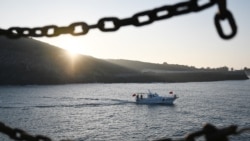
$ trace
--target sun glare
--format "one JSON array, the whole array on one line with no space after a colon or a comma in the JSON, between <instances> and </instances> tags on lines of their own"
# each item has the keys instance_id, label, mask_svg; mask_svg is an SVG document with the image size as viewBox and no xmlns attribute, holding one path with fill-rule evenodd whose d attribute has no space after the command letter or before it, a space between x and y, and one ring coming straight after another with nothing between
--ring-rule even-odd
<instances>
[{"instance_id":1,"label":"sun glare","mask_svg":"<svg viewBox=\"0 0 250 141\"><path fill-rule=\"evenodd\" d=\"M63 36L59 38L58 39L56 42L57 46L58 46L66 50L67 51L66 54L73 65L76 62L79 55L84 53L83 46L75 37L67 36Z\"/></svg>"},{"instance_id":2,"label":"sun glare","mask_svg":"<svg viewBox=\"0 0 250 141\"><path fill-rule=\"evenodd\" d=\"M73 57L79 54L84 54L84 45L83 45L81 40L79 40L79 38L68 35L63 35L65 36L61 36L57 38L51 39L47 39L43 40L46 42L50 42L50 43L64 49L68 51L69 56L72 56Z\"/></svg>"},{"instance_id":3,"label":"sun glare","mask_svg":"<svg viewBox=\"0 0 250 141\"><path fill-rule=\"evenodd\" d=\"M69 59L77 60L75 59L80 57L78 56L85 55L89 55L94 56L97 51L95 51L92 47L90 50L90 44L84 40L82 38L69 35L63 35L56 38L50 38L38 39L44 42L46 42L52 45L54 45L65 50L66 52L65 56L66 55Z\"/></svg>"},{"instance_id":4,"label":"sun glare","mask_svg":"<svg viewBox=\"0 0 250 141\"><path fill-rule=\"evenodd\" d=\"M62 47L67 50L68 50L71 55L74 56L74 55L83 53L84 50L83 49L82 44L78 41L80 40L78 40L73 37L68 37L62 40L61 41L62 45L60 46Z\"/></svg>"},{"instance_id":5,"label":"sun glare","mask_svg":"<svg viewBox=\"0 0 250 141\"><path fill-rule=\"evenodd\" d=\"M75 58L80 54L75 51L71 50L67 50L67 53L69 57L73 59L74 58Z\"/></svg>"},{"instance_id":6,"label":"sun glare","mask_svg":"<svg viewBox=\"0 0 250 141\"><path fill-rule=\"evenodd\" d=\"M66 53L67 58L69 63L68 70L68 74L74 75L77 69L77 65L76 65L78 61L79 57L78 59L79 53L77 51L65 49L67 50Z\"/></svg>"}]
</instances>

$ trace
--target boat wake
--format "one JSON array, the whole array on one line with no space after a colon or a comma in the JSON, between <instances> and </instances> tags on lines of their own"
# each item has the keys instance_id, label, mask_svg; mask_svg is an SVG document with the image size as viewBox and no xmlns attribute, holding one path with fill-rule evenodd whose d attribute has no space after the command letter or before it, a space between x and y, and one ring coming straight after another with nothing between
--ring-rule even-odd
<instances>
[{"instance_id":1,"label":"boat wake","mask_svg":"<svg viewBox=\"0 0 250 141\"><path fill-rule=\"evenodd\" d=\"M73 99L69 97L64 97L59 101L55 102L51 102L48 104L42 103L44 104L26 103L21 104L19 103L14 103L10 105L0 105L0 109L20 108L26 109L29 108L63 108L67 107L70 108L74 108L93 107L97 107L108 106L123 105L132 104L136 103L132 101L118 99L100 98L81 98ZM55 104L50 104L53 103ZM46 98L48 98L47 96ZM62 100L63 99L65 100Z\"/></svg>"}]
</instances>

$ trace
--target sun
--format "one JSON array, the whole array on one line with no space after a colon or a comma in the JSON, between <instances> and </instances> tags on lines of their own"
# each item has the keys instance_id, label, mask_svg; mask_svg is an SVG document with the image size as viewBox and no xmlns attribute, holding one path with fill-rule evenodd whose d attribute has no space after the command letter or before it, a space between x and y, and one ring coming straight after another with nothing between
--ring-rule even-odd
<instances>
[{"instance_id":1,"label":"sun","mask_svg":"<svg viewBox=\"0 0 250 141\"><path fill-rule=\"evenodd\" d=\"M72 36L68 37L65 37L60 40L61 42L60 48L61 47L67 50L69 53L70 54L73 56L77 54L81 54L84 53L84 49L82 43L75 37L71 37Z\"/></svg>"},{"instance_id":2,"label":"sun","mask_svg":"<svg viewBox=\"0 0 250 141\"><path fill-rule=\"evenodd\" d=\"M60 36L56 38L48 38L40 39L41 41L46 42L50 44L54 45L58 47L66 50L67 51L68 51L69 56L72 56L73 57L79 54L84 54L86 50L84 48L85 45L83 43L81 38L78 38L74 36L68 35L64 35Z\"/></svg>"},{"instance_id":3,"label":"sun","mask_svg":"<svg viewBox=\"0 0 250 141\"><path fill-rule=\"evenodd\" d=\"M67 50L67 54L71 59L72 57L72 59L77 57L79 54L77 51L71 50Z\"/></svg>"},{"instance_id":4,"label":"sun","mask_svg":"<svg viewBox=\"0 0 250 141\"><path fill-rule=\"evenodd\" d=\"M63 35L56 38L52 39L54 40L50 40L50 44L51 42L54 46L55 45L60 48L64 49L66 51L66 55L68 59L72 62L78 61L77 60L77 58L81 55L83 55L85 50L84 47L84 43L83 45L80 39L73 36L67 35Z\"/></svg>"}]
</instances>

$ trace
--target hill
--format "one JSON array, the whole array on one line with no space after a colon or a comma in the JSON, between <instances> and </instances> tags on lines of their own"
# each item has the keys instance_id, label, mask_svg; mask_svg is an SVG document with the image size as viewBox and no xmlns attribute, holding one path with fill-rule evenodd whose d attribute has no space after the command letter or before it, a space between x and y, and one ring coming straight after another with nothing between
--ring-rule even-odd
<instances>
[{"instance_id":1,"label":"hill","mask_svg":"<svg viewBox=\"0 0 250 141\"><path fill-rule=\"evenodd\" d=\"M121 60L108 59L107 61L116 65L118 65L126 68L135 70L144 74L157 77L163 81L164 82L180 82L201 81L211 81L232 80L243 80L248 79L246 72L243 70L229 71L229 67L211 68L206 68L208 69L200 68L196 68L192 66L188 66L175 64L169 64L165 62L163 64L159 64L144 62L130 60L126 60L120 59Z\"/></svg>"},{"instance_id":2,"label":"hill","mask_svg":"<svg viewBox=\"0 0 250 141\"><path fill-rule=\"evenodd\" d=\"M152 63L137 61L130 60L118 59L108 59L107 61L114 64L128 68L138 71L143 72L150 72L148 71L155 72L160 72L183 71L197 71L198 69L194 67L184 66L186 65L169 64L165 63L161 64Z\"/></svg>"},{"instance_id":3,"label":"hill","mask_svg":"<svg viewBox=\"0 0 250 141\"><path fill-rule=\"evenodd\" d=\"M238 72L208 73L201 72L197 73L197 69L193 67L189 67L180 65L156 64L136 61L120 60L105 60L99 59L89 56L79 54L73 58L70 57L67 51L58 47L29 38L24 38L12 40L4 37L0 37L0 85L16 85L39 84L55 84L78 83L92 83L96 82L103 83L128 82L177 82L200 81L205 81L245 79L246 75ZM164 73L156 73L155 70L160 70Z\"/></svg>"},{"instance_id":4,"label":"hill","mask_svg":"<svg viewBox=\"0 0 250 141\"><path fill-rule=\"evenodd\" d=\"M112 64L104 60L98 59L88 56L78 54L73 60L69 55L67 51L52 45L28 38L24 38L15 40L11 40L4 37L0 37L0 84L51 84L74 83L80 83L103 82L109 82L118 81L115 76L123 75L128 74L137 74L137 72L125 68L117 65Z\"/></svg>"}]
</instances>

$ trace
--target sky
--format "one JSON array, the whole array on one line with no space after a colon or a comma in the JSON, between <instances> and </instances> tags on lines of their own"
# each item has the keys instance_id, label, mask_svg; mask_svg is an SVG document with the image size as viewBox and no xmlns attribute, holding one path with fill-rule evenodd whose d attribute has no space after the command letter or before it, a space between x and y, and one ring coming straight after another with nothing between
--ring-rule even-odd
<instances>
[{"instance_id":1,"label":"sky","mask_svg":"<svg viewBox=\"0 0 250 141\"><path fill-rule=\"evenodd\" d=\"M235 19L238 29L236 36L232 39L228 40L224 40L218 36L214 23L214 17L218 10L217 5L203 11L188 14L180 16L173 17L169 19L158 21L148 25L140 27L136 27L131 25L123 27L115 32L103 32L98 29L91 29L86 35L80 36L62 35L52 38L44 37L35 39L69 50L69 51L91 56L102 59L124 59L155 63L161 63L166 62L170 64L176 64L208 68L206 67L214 68L226 66L230 68L239 69L246 67L250 67L250 20L249 16L250 12L249 8L250 4L250 0L227 0L227 6L233 15ZM121 19L130 17L139 12L152 9L166 5L172 5L181 2L188 1L186 0L101 0L16 0L1 0L0 9L0 15L1 19L0 28L7 29L10 27L41 27L52 24L60 26L67 26L75 22L85 22L90 25L95 24L103 17L117 17ZM226 33L231 32L227 28L227 22L222 22L223 27L225 27ZM200 0L205 3L210 0Z\"/></svg>"}]
</instances>

